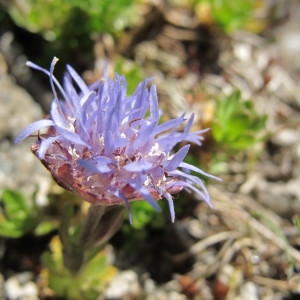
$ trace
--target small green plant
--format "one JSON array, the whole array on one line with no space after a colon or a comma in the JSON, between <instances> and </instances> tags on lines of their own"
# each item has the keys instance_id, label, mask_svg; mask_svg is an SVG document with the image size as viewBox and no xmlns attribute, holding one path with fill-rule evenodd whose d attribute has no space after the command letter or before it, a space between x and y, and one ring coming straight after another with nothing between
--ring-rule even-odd
<instances>
[{"instance_id":1,"label":"small green plant","mask_svg":"<svg viewBox=\"0 0 300 300\"><path fill-rule=\"evenodd\" d=\"M25 1L15 1L9 8L9 13L15 22L20 26L30 31L42 33L47 38L52 40L58 37L63 31L65 26L67 26L74 9L81 10L86 17L84 20L78 20L72 23L72 27L74 31L84 31L87 35L96 32L103 32L115 34L134 22L136 14L134 8L135 0L100 1L94 0L88 0L84 1L78 0L60 0L44 1L29 0Z\"/></svg>"},{"instance_id":2,"label":"small green plant","mask_svg":"<svg viewBox=\"0 0 300 300\"><path fill-rule=\"evenodd\" d=\"M253 0L238 0L234 1L230 0L195 0L196 9L200 9L204 6L209 10L212 16L214 22L221 27L225 33L230 33L238 29L243 29L253 16L253 14L257 1Z\"/></svg>"},{"instance_id":3,"label":"small green plant","mask_svg":"<svg viewBox=\"0 0 300 300\"><path fill-rule=\"evenodd\" d=\"M0 203L0 236L11 238L18 238L23 236L27 234L33 234L38 236L47 234L58 227L58 221L51 219L42 218L43 214L41 213L41 209L36 205L34 195L31 199L27 199L24 194L18 191L8 189L4 189L1 196Z\"/></svg>"},{"instance_id":4,"label":"small green plant","mask_svg":"<svg viewBox=\"0 0 300 300\"><path fill-rule=\"evenodd\" d=\"M147 203L143 201L139 201L131 203L131 210L133 215L135 216L132 225L133 228L138 230L143 229L144 229L147 224L153 228L163 228L163 227L165 223L165 218L162 214L158 214ZM161 206L163 206L164 202L160 201Z\"/></svg>"},{"instance_id":5,"label":"small green plant","mask_svg":"<svg viewBox=\"0 0 300 300\"><path fill-rule=\"evenodd\" d=\"M26 198L21 192L6 189L2 191L1 199L0 222L0 236L8 237L12 238L16 238L20 237L29 232L33 231L37 224L37 211L35 208L33 203L27 203Z\"/></svg>"},{"instance_id":6,"label":"small green plant","mask_svg":"<svg viewBox=\"0 0 300 300\"><path fill-rule=\"evenodd\" d=\"M111 281L117 272L117 269L109 264L106 251L103 249L100 251L91 259L77 272L70 272L64 265L63 247L58 236L55 236L51 241L49 245L50 251L45 252L42 256L42 260L45 267L42 273L46 285L54 291L58 295L67 299L78 299L95 300L102 293L106 284Z\"/></svg>"},{"instance_id":7,"label":"small green plant","mask_svg":"<svg viewBox=\"0 0 300 300\"><path fill-rule=\"evenodd\" d=\"M112 208L100 206L89 206L88 210L82 207L78 210L72 203L66 203L62 213L62 220L58 230L59 235L53 237L49 245L49 251L45 251L42 256L42 260L44 267L42 274L44 283L47 286L57 295L67 299L96 299L102 293L105 286L116 274L117 269L110 264L108 258L105 246L106 242L119 228L123 220L123 207Z\"/></svg>"},{"instance_id":8,"label":"small green plant","mask_svg":"<svg viewBox=\"0 0 300 300\"><path fill-rule=\"evenodd\" d=\"M266 135L264 133L267 117L266 115L260 116L254 107L254 103L250 100L246 101L242 100L240 91L237 90L228 96L224 96L218 100L217 105L215 119L212 128L212 134L215 141L228 150L246 150L264 139Z\"/></svg>"}]
</instances>

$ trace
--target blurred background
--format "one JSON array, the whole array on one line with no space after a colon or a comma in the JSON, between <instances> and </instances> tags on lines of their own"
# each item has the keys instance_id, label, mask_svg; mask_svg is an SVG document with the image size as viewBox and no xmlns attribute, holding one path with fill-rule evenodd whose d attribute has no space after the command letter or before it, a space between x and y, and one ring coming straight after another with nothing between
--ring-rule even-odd
<instances>
[{"instance_id":1,"label":"blurred background","mask_svg":"<svg viewBox=\"0 0 300 300\"><path fill-rule=\"evenodd\" d=\"M300 89L300 0L84 0L0 0L0 197L0 299L81 299L214 300L299 299L300 295ZM151 76L158 89L160 107L164 113L163 121L179 116L184 112L195 113L194 130L210 127L202 147L193 147L186 161L223 179L222 183L210 181L206 182L215 208L210 208L191 194L182 192L175 201L176 223L171 223L167 206L163 199L159 203L163 210L160 215L144 202L132 203L134 223L130 226L126 216L123 227L101 250L89 267L75 278L61 269L61 250L57 235L64 203L71 202L76 205L75 223L87 212L83 202L57 186L43 167L30 151L31 138L15 146L14 139L23 128L47 114L52 98L48 77L25 66L27 59L47 69L55 55L60 60L55 69L55 76L60 80L63 76L66 63L72 65L88 84L100 79L104 66L108 63L110 77L119 72L127 78L129 94L133 93L139 81Z\"/></svg>"}]
</instances>

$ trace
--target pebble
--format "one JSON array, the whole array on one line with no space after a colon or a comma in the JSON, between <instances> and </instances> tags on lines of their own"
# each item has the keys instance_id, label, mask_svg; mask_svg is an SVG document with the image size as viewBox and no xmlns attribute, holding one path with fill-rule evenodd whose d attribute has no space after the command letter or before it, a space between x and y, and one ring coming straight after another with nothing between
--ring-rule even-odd
<instances>
[{"instance_id":1,"label":"pebble","mask_svg":"<svg viewBox=\"0 0 300 300\"><path fill-rule=\"evenodd\" d=\"M190 235L195 238L198 239L202 238L205 234L205 230L204 228L199 221L200 220L194 219L190 220L189 221L187 224L187 230Z\"/></svg>"},{"instance_id":2,"label":"pebble","mask_svg":"<svg viewBox=\"0 0 300 300\"><path fill-rule=\"evenodd\" d=\"M259 300L258 295L257 286L252 282L246 282L246 283L242 285L240 289L241 291L241 300Z\"/></svg>"},{"instance_id":3,"label":"pebble","mask_svg":"<svg viewBox=\"0 0 300 300\"><path fill-rule=\"evenodd\" d=\"M38 289L35 283L31 280L32 278L32 274L28 272L24 272L26 273L21 273L14 276L9 277L5 282L4 285L4 290L6 298L6 299L13 300L37 300L39 299L38 294Z\"/></svg>"},{"instance_id":4,"label":"pebble","mask_svg":"<svg viewBox=\"0 0 300 300\"><path fill-rule=\"evenodd\" d=\"M294 129L290 128L285 128L274 134L273 138L272 136L272 141L276 144L282 146L291 146L295 144L299 141L300 141L300 135L298 131Z\"/></svg>"},{"instance_id":5,"label":"pebble","mask_svg":"<svg viewBox=\"0 0 300 300\"><path fill-rule=\"evenodd\" d=\"M296 294L300 295L300 274L296 274L298 275L295 275L288 280L288 285L291 291Z\"/></svg>"},{"instance_id":6,"label":"pebble","mask_svg":"<svg viewBox=\"0 0 300 300\"><path fill-rule=\"evenodd\" d=\"M131 270L127 270L119 273L110 283L104 293L104 299L107 300L120 300L130 296L135 297L139 296L140 292L140 287L137 274L133 271Z\"/></svg>"}]
</instances>

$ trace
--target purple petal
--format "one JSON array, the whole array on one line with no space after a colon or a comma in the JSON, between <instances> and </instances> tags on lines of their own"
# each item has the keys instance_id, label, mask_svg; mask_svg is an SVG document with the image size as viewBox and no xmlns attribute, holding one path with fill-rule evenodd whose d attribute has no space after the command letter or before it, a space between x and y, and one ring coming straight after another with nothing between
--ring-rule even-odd
<instances>
[{"instance_id":1,"label":"purple petal","mask_svg":"<svg viewBox=\"0 0 300 300\"><path fill-rule=\"evenodd\" d=\"M131 207L129 202L127 198L125 196L120 190L116 190L114 193L114 195L122 200L125 204L128 210L129 216L129 221L131 225L133 224L132 213Z\"/></svg>"},{"instance_id":2,"label":"purple petal","mask_svg":"<svg viewBox=\"0 0 300 300\"><path fill-rule=\"evenodd\" d=\"M208 128L195 132L188 133L185 138L185 141L197 144L197 145L201 145L202 144L201 142L204 138L200 135L210 130L211 129Z\"/></svg>"},{"instance_id":3,"label":"purple petal","mask_svg":"<svg viewBox=\"0 0 300 300\"><path fill-rule=\"evenodd\" d=\"M88 137L90 133L89 131L89 127L87 125L87 113L84 111L82 106L81 103L84 103L90 99L94 99L95 95L95 93L96 92L92 91L83 96L84 97L80 100L75 98L73 102L74 107L75 111L76 123L76 129L79 128L79 132L80 130L83 134L83 136Z\"/></svg>"},{"instance_id":4,"label":"purple petal","mask_svg":"<svg viewBox=\"0 0 300 300\"><path fill-rule=\"evenodd\" d=\"M169 193L165 193L163 196L167 199L169 207L172 224L173 223L175 222L175 216L174 203L172 198L170 194Z\"/></svg>"},{"instance_id":5,"label":"purple petal","mask_svg":"<svg viewBox=\"0 0 300 300\"><path fill-rule=\"evenodd\" d=\"M18 143L26 138L35 132L39 130L44 127L54 126L54 122L51 120L47 119L43 119L30 124L30 125L23 130L21 132L16 138L14 143Z\"/></svg>"},{"instance_id":6,"label":"purple petal","mask_svg":"<svg viewBox=\"0 0 300 300\"><path fill-rule=\"evenodd\" d=\"M192 126L192 125L194 118L194 114L195 113L191 114L190 118L189 118L186 126L184 132L187 133L189 132Z\"/></svg>"},{"instance_id":7,"label":"purple petal","mask_svg":"<svg viewBox=\"0 0 300 300\"><path fill-rule=\"evenodd\" d=\"M207 191L205 187L205 194L207 194L207 196L206 196L198 189L191 184L190 184L186 182L183 184L188 188L192 190L197 194L200 195L201 198L211 207L213 207L212 203L210 201L209 193Z\"/></svg>"},{"instance_id":8,"label":"purple petal","mask_svg":"<svg viewBox=\"0 0 300 300\"><path fill-rule=\"evenodd\" d=\"M157 95L156 86L154 85L152 85L150 89L150 110L151 122L157 124L159 119L159 111Z\"/></svg>"},{"instance_id":9,"label":"purple petal","mask_svg":"<svg viewBox=\"0 0 300 300\"><path fill-rule=\"evenodd\" d=\"M156 125L155 123L147 124L146 125L144 121L144 124L142 124L137 137L132 144L131 143L127 149L127 153L129 154L132 153L137 150L135 149L140 149L141 152L149 150L146 148L149 148L149 141L150 143L153 137L153 132Z\"/></svg>"},{"instance_id":10,"label":"purple petal","mask_svg":"<svg viewBox=\"0 0 300 300\"><path fill-rule=\"evenodd\" d=\"M145 187L141 187L138 189L137 190L142 196L156 211L161 212L161 209L157 203L157 201L153 199L153 198Z\"/></svg>"},{"instance_id":11,"label":"purple petal","mask_svg":"<svg viewBox=\"0 0 300 300\"><path fill-rule=\"evenodd\" d=\"M68 98L64 90L56 78L47 70L37 65L30 61L27 61L26 64L27 66L42 72L49 76L50 77L52 77L52 79L55 84L65 99L67 100ZM55 56L53 60L57 60L57 58Z\"/></svg>"},{"instance_id":12,"label":"purple petal","mask_svg":"<svg viewBox=\"0 0 300 300\"><path fill-rule=\"evenodd\" d=\"M136 90L133 95L133 99L135 99L134 106L130 115L129 122L139 119L144 117L145 114L148 109L149 103L149 92L147 88L147 85L151 79L147 79L140 83L139 84Z\"/></svg>"},{"instance_id":13,"label":"purple petal","mask_svg":"<svg viewBox=\"0 0 300 300\"><path fill-rule=\"evenodd\" d=\"M50 70L50 74L49 79L50 77L50 83L55 100L57 100L58 103L58 98L55 88L54 83L54 79L52 78L54 78L53 74L55 66L58 61L58 58L54 57L51 63Z\"/></svg>"},{"instance_id":14,"label":"purple petal","mask_svg":"<svg viewBox=\"0 0 300 300\"><path fill-rule=\"evenodd\" d=\"M80 136L75 133L63 128L57 127L55 127L57 131L61 134L61 136L70 142L76 144L82 145L87 147L90 148L90 146L84 141L80 138Z\"/></svg>"},{"instance_id":15,"label":"purple petal","mask_svg":"<svg viewBox=\"0 0 300 300\"><path fill-rule=\"evenodd\" d=\"M179 117L168 121L157 126L154 133L155 133L155 135L159 134L165 131L176 128L181 124L183 123L184 119L183 117Z\"/></svg>"},{"instance_id":16,"label":"purple petal","mask_svg":"<svg viewBox=\"0 0 300 300\"><path fill-rule=\"evenodd\" d=\"M186 156L190 147L190 145L185 145L187 146L182 147L172 158L170 161L169 160L165 166L166 171L171 171L175 170L178 166L183 160Z\"/></svg>"},{"instance_id":17,"label":"purple petal","mask_svg":"<svg viewBox=\"0 0 300 300\"><path fill-rule=\"evenodd\" d=\"M141 195L156 211L160 212L161 210L161 209L157 203L157 201L153 199L148 190L143 186L143 182L144 182L141 176L139 177L141 178L137 178L134 180L130 180L129 183L137 192L141 194Z\"/></svg>"},{"instance_id":18,"label":"purple petal","mask_svg":"<svg viewBox=\"0 0 300 300\"><path fill-rule=\"evenodd\" d=\"M173 186L181 186L192 190L197 194L211 207L213 207L213 206L210 201L209 195L205 187L204 186L205 195L198 189L191 184L187 182L183 181L178 181L174 183L173 182Z\"/></svg>"},{"instance_id":19,"label":"purple petal","mask_svg":"<svg viewBox=\"0 0 300 300\"><path fill-rule=\"evenodd\" d=\"M179 170L176 170L169 173L170 176L177 176L182 177L186 179L193 184L195 184L202 188L202 189L206 195L205 197L209 197L208 193L203 182L196 176L188 174Z\"/></svg>"},{"instance_id":20,"label":"purple petal","mask_svg":"<svg viewBox=\"0 0 300 300\"><path fill-rule=\"evenodd\" d=\"M183 162L179 164L179 167L185 168L201 174L210 178L217 179L215 180L222 181L220 178L207 173L200 169L190 164Z\"/></svg>"},{"instance_id":21,"label":"purple petal","mask_svg":"<svg viewBox=\"0 0 300 300\"><path fill-rule=\"evenodd\" d=\"M108 164L114 164L114 161L106 157L97 157L96 160L89 160L79 159L78 162L79 165L87 169L92 172L99 173L108 173L112 171Z\"/></svg>"},{"instance_id":22,"label":"purple petal","mask_svg":"<svg viewBox=\"0 0 300 300\"><path fill-rule=\"evenodd\" d=\"M53 101L51 107L51 116L56 126L63 128L64 128L69 125L68 124L69 121L65 119L65 118L62 112L59 104L58 101Z\"/></svg>"},{"instance_id":23,"label":"purple petal","mask_svg":"<svg viewBox=\"0 0 300 300\"><path fill-rule=\"evenodd\" d=\"M129 172L137 172L150 170L153 166L152 164L148 162L144 159L142 159L142 160L129 163L124 166L125 169Z\"/></svg>"},{"instance_id":24,"label":"purple petal","mask_svg":"<svg viewBox=\"0 0 300 300\"><path fill-rule=\"evenodd\" d=\"M67 65L67 68L70 74L81 90L83 94L88 93L90 91L86 84L85 83L75 70L69 65Z\"/></svg>"},{"instance_id":25,"label":"purple petal","mask_svg":"<svg viewBox=\"0 0 300 300\"><path fill-rule=\"evenodd\" d=\"M55 136L53 137L49 137L45 139L42 141L38 150L38 156L40 159L44 159L45 154L51 144L52 144L61 137L59 136Z\"/></svg>"}]
</instances>

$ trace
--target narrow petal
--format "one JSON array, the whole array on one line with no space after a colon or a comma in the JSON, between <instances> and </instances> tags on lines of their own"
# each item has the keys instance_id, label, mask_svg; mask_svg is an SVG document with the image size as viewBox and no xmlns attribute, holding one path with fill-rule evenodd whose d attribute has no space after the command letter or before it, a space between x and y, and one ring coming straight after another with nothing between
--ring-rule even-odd
<instances>
[{"instance_id":1,"label":"narrow petal","mask_svg":"<svg viewBox=\"0 0 300 300\"><path fill-rule=\"evenodd\" d=\"M135 98L134 106L132 107L132 111L130 115L129 122L130 122L137 119L143 118L145 114L148 109L149 103L149 92L147 88L147 85L151 79L147 79L145 80L139 84L136 90L133 95L134 100Z\"/></svg>"},{"instance_id":2,"label":"narrow petal","mask_svg":"<svg viewBox=\"0 0 300 300\"><path fill-rule=\"evenodd\" d=\"M67 100L68 98L64 90L58 81L54 76L53 74L52 74L47 70L37 65L30 61L27 61L26 64L29 67L35 69L44 73L50 77L51 75L53 81L65 99Z\"/></svg>"},{"instance_id":3,"label":"narrow petal","mask_svg":"<svg viewBox=\"0 0 300 300\"><path fill-rule=\"evenodd\" d=\"M180 117L180 118L173 119L159 125L157 127L154 132L156 135L168 130L176 128L181 124L183 123L184 119Z\"/></svg>"},{"instance_id":4,"label":"narrow petal","mask_svg":"<svg viewBox=\"0 0 300 300\"><path fill-rule=\"evenodd\" d=\"M89 159L91 160L81 159L80 159L79 158L78 163L80 166L85 168L91 172L103 174L108 173L112 171L107 162L105 163L100 163L96 161Z\"/></svg>"},{"instance_id":5,"label":"narrow petal","mask_svg":"<svg viewBox=\"0 0 300 300\"><path fill-rule=\"evenodd\" d=\"M205 191L207 195L208 196L204 196L202 192L197 189L197 188L190 184L186 182L183 184L188 188L194 191L196 194L200 195L201 198L211 207L213 207L212 202L211 204L209 194L206 189L205 187Z\"/></svg>"},{"instance_id":6,"label":"narrow petal","mask_svg":"<svg viewBox=\"0 0 300 300\"><path fill-rule=\"evenodd\" d=\"M51 120L47 119L43 119L35 122L31 124L23 130L21 132L16 138L14 143L18 143L26 138L35 132L45 127L53 126L54 124L55 123Z\"/></svg>"},{"instance_id":7,"label":"narrow petal","mask_svg":"<svg viewBox=\"0 0 300 300\"><path fill-rule=\"evenodd\" d=\"M68 126L68 120L66 120L57 101L53 101L51 107L51 113L50 113L54 123L55 123L55 125L59 127L64 128Z\"/></svg>"},{"instance_id":8,"label":"narrow petal","mask_svg":"<svg viewBox=\"0 0 300 300\"><path fill-rule=\"evenodd\" d=\"M169 207L172 224L173 223L175 222L175 216L174 203L172 198L170 194L169 193L165 193L163 196L167 199Z\"/></svg>"},{"instance_id":9,"label":"narrow petal","mask_svg":"<svg viewBox=\"0 0 300 300\"><path fill-rule=\"evenodd\" d=\"M190 164L183 162L179 164L179 167L185 168L198 173L208 177L211 178L216 179L214 180L223 181L220 178L207 173L200 169Z\"/></svg>"},{"instance_id":10,"label":"narrow petal","mask_svg":"<svg viewBox=\"0 0 300 300\"><path fill-rule=\"evenodd\" d=\"M205 187L205 194L206 194L209 196L204 195L201 191L191 184L185 181L179 181L174 183L173 182L173 186L181 186L186 188L189 189L193 190L194 192L200 196L200 198L204 200L210 207L213 207L212 203L210 201L209 195L206 189Z\"/></svg>"},{"instance_id":11,"label":"narrow petal","mask_svg":"<svg viewBox=\"0 0 300 300\"><path fill-rule=\"evenodd\" d=\"M49 75L50 80L50 84L52 89L52 93L53 93L55 99L58 101L58 97L55 89L53 77L54 77L53 74L55 66L58 61L58 58L54 57L51 63L50 70L50 77Z\"/></svg>"},{"instance_id":12,"label":"narrow petal","mask_svg":"<svg viewBox=\"0 0 300 300\"><path fill-rule=\"evenodd\" d=\"M185 145L187 146L182 147L172 158L170 161L169 160L165 166L166 171L171 171L175 170L178 166L183 160L186 156L190 147L190 145Z\"/></svg>"},{"instance_id":13,"label":"narrow petal","mask_svg":"<svg viewBox=\"0 0 300 300\"><path fill-rule=\"evenodd\" d=\"M67 67L68 71L81 90L83 94L88 93L89 93L90 90L89 89L85 83L75 70L69 65L67 65Z\"/></svg>"},{"instance_id":14,"label":"narrow petal","mask_svg":"<svg viewBox=\"0 0 300 300\"><path fill-rule=\"evenodd\" d=\"M125 169L129 172L137 172L150 170L153 166L154 165L148 162L144 159L142 159L142 160L129 163L124 166Z\"/></svg>"},{"instance_id":15,"label":"narrow petal","mask_svg":"<svg viewBox=\"0 0 300 300\"><path fill-rule=\"evenodd\" d=\"M190 182L191 184L196 185L202 189L205 194L205 197L209 197L209 196L204 184L201 179L196 176L188 174L179 170L176 170L169 173L170 176L178 176L184 178L185 178L186 182Z\"/></svg>"},{"instance_id":16,"label":"narrow petal","mask_svg":"<svg viewBox=\"0 0 300 300\"><path fill-rule=\"evenodd\" d=\"M145 199L156 211L161 212L161 209L157 203L157 201L153 199L153 198L145 187L141 187L138 189L137 190Z\"/></svg>"},{"instance_id":17,"label":"narrow petal","mask_svg":"<svg viewBox=\"0 0 300 300\"><path fill-rule=\"evenodd\" d=\"M60 136L56 136L52 137L48 137L47 139L45 139L42 141L38 150L38 156L40 160L44 159L45 154L50 146L52 144L59 139Z\"/></svg>"},{"instance_id":18,"label":"narrow petal","mask_svg":"<svg viewBox=\"0 0 300 300\"><path fill-rule=\"evenodd\" d=\"M156 211L160 212L161 210L161 209L157 203L157 201L153 199L149 192L143 185L143 179L139 178L134 179L136 180L130 180L129 183L137 192L141 194L141 195Z\"/></svg>"},{"instance_id":19,"label":"narrow petal","mask_svg":"<svg viewBox=\"0 0 300 300\"><path fill-rule=\"evenodd\" d=\"M159 111L157 95L156 86L154 85L152 85L150 89L150 112L151 122L157 124L159 119Z\"/></svg>"},{"instance_id":20,"label":"narrow petal","mask_svg":"<svg viewBox=\"0 0 300 300\"><path fill-rule=\"evenodd\" d=\"M64 138L70 142L76 144L82 145L87 147L90 148L90 146L84 141L80 138L80 136L75 133L70 131L63 128L57 127L55 127L57 130L62 136Z\"/></svg>"},{"instance_id":21,"label":"narrow petal","mask_svg":"<svg viewBox=\"0 0 300 300\"><path fill-rule=\"evenodd\" d=\"M185 128L184 132L187 133L189 132L192 126L194 118L194 114L193 112L188 120L187 124Z\"/></svg>"},{"instance_id":22,"label":"narrow petal","mask_svg":"<svg viewBox=\"0 0 300 300\"><path fill-rule=\"evenodd\" d=\"M116 196L124 202L127 208L129 215L129 221L132 226L133 223L132 212L130 204L128 200L123 194L120 190L116 190L114 194Z\"/></svg>"},{"instance_id":23,"label":"narrow petal","mask_svg":"<svg viewBox=\"0 0 300 300\"><path fill-rule=\"evenodd\" d=\"M201 141L204 140L204 137L200 135L210 130L209 128L205 128L207 129L199 130L201 131L187 133L186 138L185 136L185 141L189 142L194 143L197 145L201 145L202 144Z\"/></svg>"},{"instance_id":24,"label":"narrow petal","mask_svg":"<svg viewBox=\"0 0 300 300\"><path fill-rule=\"evenodd\" d=\"M147 122L143 122L145 123L143 124L138 132L138 136L137 137L132 144L131 143L127 149L127 152L128 154L133 152L137 150L135 149L140 149L141 152L147 151L147 148L149 148L148 144L152 141L153 135L153 131L156 125L155 123L148 124L144 124Z\"/></svg>"}]
</instances>

